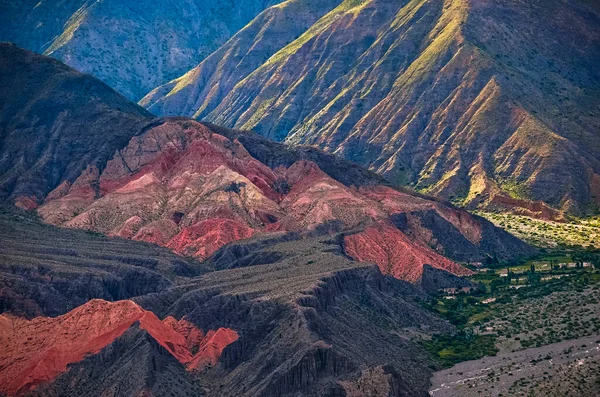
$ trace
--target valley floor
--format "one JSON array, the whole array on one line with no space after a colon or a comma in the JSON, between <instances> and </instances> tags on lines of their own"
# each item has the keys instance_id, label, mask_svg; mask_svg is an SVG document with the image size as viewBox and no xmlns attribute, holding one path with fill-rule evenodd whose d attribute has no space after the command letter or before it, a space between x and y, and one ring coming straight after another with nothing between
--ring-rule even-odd
<instances>
[{"instance_id":1,"label":"valley floor","mask_svg":"<svg viewBox=\"0 0 600 397\"><path fill-rule=\"evenodd\" d=\"M548 345L460 363L450 368L434 373L429 394L434 397L507 396L543 396L547 397L586 396L599 396L600 392L600 334Z\"/></svg>"},{"instance_id":2,"label":"valley floor","mask_svg":"<svg viewBox=\"0 0 600 397\"><path fill-rule=\"evenodd\" d=\"M586 247L600 248L600 229L598 219L594 218L575 220L568 222L560 222L537 219L525 216L504 213L476 212L477 214L486 218L497 226L506 230L517 237L537 247L546 247L550 248L559 245L566 245L568 246L579 245Z\"/></svg>"}]
</instances>

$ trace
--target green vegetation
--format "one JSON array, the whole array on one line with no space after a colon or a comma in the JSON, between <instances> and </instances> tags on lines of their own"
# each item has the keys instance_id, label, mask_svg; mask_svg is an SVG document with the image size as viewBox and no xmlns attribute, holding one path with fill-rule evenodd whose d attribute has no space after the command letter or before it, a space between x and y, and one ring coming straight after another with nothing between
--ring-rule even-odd
<instances>
[{"instance_id":1,"label":"green vegetation","mask_svg":"<svg viewBox=\"0 0 600 397\"><path fill-rule=\"evenodd\" d=\"M469 294L447 295L441 294L428 302L428 308L445 318L458 329L454 335L436 336L422 344L440 366L447 367L462 361L477 359L500 352L514 351L582 337L600 333L600 269L600 250L569 247L551 250L543 250L538 257L525 261L506 263L491 261L482 268L476 269L476 273L469 279L480 287L476 292Z\"/></svg>"},{"instance_id":2,"label":"green vegetation","mask_svg":"<svg viewBox=\"0 0 600 397\"><path fill-rule=\"evenodd\" d=\"M512 198L526 200L531 200L532 198L529 188L526 184L518 182L512 179L506 179L504 180L499 180L498 183L502 190L509 194Z\"/></svg>"},{"instance_id":3,"label":"green vegetation","mask_svg":"<svg viewBox=\"0 0 600 397\"><path fill-rule=\"evenodd\" d=\"M579 246L600 248L600 223L597 218L583 219L576 219L569 222L558 222L542 220L518 215L500 213L482 212L477 212L477 214L484 217L496 225L535 246L551 248L556 247Z\"/></svg>"},{"instance_id":4,"label":"green vegetation","mask_svg":"<svg viewBox=\"0 0 600 397\"><path fill-rule=\"evenodd\" d=\"M449 367L457 363L464 361L478 359L482 357L496 354L498 350L495 346L495 338L490 335L479 335L462 331L453 336L435 336L429 341L423 342L423 344L430 353L434 355L439 363L445 367Z\"/></svg>"},{"instance_id":5,"label":"green vegetation","mask_svg":"<svg viewBox=\"0 0 600 397\"><path fill-rule=\"evenodd\" d=\"M297 39L282 49L270 58L265 64L266 65L279 62L295 53L305 44L315 37L323 32L336 20L342 15L349 12L355 12L360 9L360 7L368 2L368 0L346 0L337 7L323 17Z\"/></svg>"}]
</instances>

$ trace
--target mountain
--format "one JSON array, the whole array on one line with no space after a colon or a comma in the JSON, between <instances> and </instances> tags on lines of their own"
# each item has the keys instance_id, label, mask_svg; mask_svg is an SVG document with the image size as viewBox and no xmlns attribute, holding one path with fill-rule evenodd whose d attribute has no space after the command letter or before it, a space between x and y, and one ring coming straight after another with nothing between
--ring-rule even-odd
<instances>
[{"instance_id":1,"label":"mountain","mask_svg":"<svg viewBox=\"0 0 600 397\"><path fill-rule=\"evenodd\" d=\"M255 159L249 152L267 148L254 148L238 138L230 140L198 122L185 119L167 119L134 138L107 163L102 172L91 166L72 184L67 181L48 194L38 213L48 223L59 226L84 229L109 235L153 243L167 247L180 254L206 260L228 243L253 237L290 234L306 235L346 232L341 244L348 255L358 260L379 264L382 272L413 282L419 281L424 263L464 276L471 272L441 255L458 260L481 261L489 257L511 259L531 252L523 243L485 221L460 210L377 183L378 177L355 178L350 185L345 185L324 172L317 162L290 156L290 165L274 164L270 167ZM394 252L395 257L389 264L390 255L369 254L373 250ZM316 160L327 170L328 155ZM352 170L352 166L341 163L341 168ZM275 159L279 157L264 153L265 157ZM274 150L287 151L282 145Z\"/></svg>"},{"instance_id":2,"label":"mountain","mask_svg":"<svg viewBox=\"0 0 600 397\"><path fill-rule=\"evenodd\" d=\"M0 209L0 305L0 313L9 312L20 317L57 316L74 309L92 299L101 299L110 301L131 299L136 296L158 292L173 285L182 279L199 276L211 269L189 258L183 258L164 248L152 244L136 242L123 239L112 239L80 230L61 229L44 224L31 211L19 210L5 204Z\"/></svg>"},{"instance_id":3,"label":"mountain","mask_svg":"<svg viewBox=\"0 0 600 397\"><path fill-rule=\"evenodd\" d=\"M83 75L57 61L8 45L1 45L0 81L10 89L2 94L0 158L5 169L0 224L0 391L7 396L78 396L82 395L145 396L200 395L211 397L240 396L425 396L436 364L414 336L452 335L456 328L425 307L439 288L464 285L470 271L456 262L517 259L536 253L531 247L482 218L443 202L405 189L395 189L380 176L356 164L315 148L277 143L259 135L184 118L155 118L91 76Z\"/></svg>"},{"instance_id":4,"label":"mountain","mask_svg":"<svg viewBox=\"0 0 600 397\"><path fill-rule=\"evenodd\" d=\"M225 347L239 338L235 331L223 328L205 334L190 323L183 319L178 321L172 317L168 317L161 321L152 313L144 310L132 301L121 301L114 303L101 300L93 300L62 316L51 318L38 317L32 320L21 319L13 317L0 316L0 332L3 336L2 371L0 375L1 392L11 395L21 394L35 388L38 384L54 380L59 374L66 372L68 364L81 361L85 356L99 352L126 332L135 323L177 360L188 367L188 370L197 370L206 365L215 365Z\"/></svg>"},{"instance_id":5,"label":"mountain","mask_svg":"<svg viewBox=\"0 0 600 397\"><path fill-rule=\"evenodd\" d=\"M0 120L6 125L0 142L5 198L23 208L36 209L43 220L50 224L162 245L180 254L206 260L229 243L254 237L286 235L298 238L344 232L339 244L346 254L356 259L377 263L383 272L417 283L425 263L463 276L470 272L452 261L483 261L487 258L512 259L534 253L527 245L483 219L413 192L393 189L380 177L352 163L314 149L278 144L252 133L227 129L182 118L154 119L141 108L131 103L94 78L80 74L54 60L8 45L2 45L5 73L0 76L11 81ZM403 246L402 255L395 257L380 254Z\"/></svg>"},{"instance_id":6,"label":"mountain","mask_svg":"<svg viewBox=\"0 0 600 397\"><path fill-rule=\"evenodd\" d=\"M149 0L130 2L111 0L78 0L74 1L54 0L30 1L5 1L0 7L0 21L5 22L0 29L0 40L11 41L22 47L59 59L80 72L92 74L134 101L138 100L153 88L182 74L215 50L259 13L280 0L239 1L172 0L158 2Z\"/></svg>"},{"instance_id":7,"label":"mountain","mask_svg":"<svg viewBox=\"0 0 600 397\"><path fill-rule=\"evenodd\" d=\"M0 154L0 199L16 200L22 207L33 207L61 182L76 179L88 164L100 167L120 148L152 121L153 117L142 108L134 104L95 78L77 72L58 61L19 48L9 43L0 43Z\"/></svg>"},{"instance_id":8,"label":"mountain","mask_svg":"<svg viewBox=\"0 0 600 397\"><path fill-rule=\"evenodd\" d=\"M431 0L398 1L382 0L340 0L332 2L291 1L289 6L266 10L212 55L182 77L154 90L139 103L158 115L186 115L234 128L251 129L268 137L290 143L313 145L362 164L400 185L409 184L422 191L473 208L502 209L508 207L522 213L558 219L562 212L579 215L595 212L599 203L600 99L600 10L594 1L519 1ZM287 33L280 33L279 28L286 18L295 18ZM254 46L275 35L268 45ZM297 13L292 6L306 10L306 14Z\"/></svg>"},{"instance_id":9,"label":"mountain","mask_svg":"<svg viewBox=\"0 0 600 397\"><path fill-rule=\"evenodd\" d=\"M422 307L429 298L411 284L383 276L376 266L351 261L329 236L276 243L262 249L277 253L278 258L267 262L221 270L212 269L199 276L190 273L173 278L168 267L151 265L153 256L162 249L139 242L107 238L92 234L40 224L30 213L6 212L0 216L2 234L14 235L9 245L2 245L0 280L9 281L25 302L39 301L49 290L55 294L49 305L40 305L41 312L30 312L26 317L13 307L3 308L0 318L0 389L3 394L42 396L110 395L119 396L141 395L272 396L330 396L359 391L366 385L377 395L421 396L426 394L433 365L425 351L417 344L404 337L419 327L425 333L452 333L454 328ZM84 289L89 299L81 304L82 293L72 294L73 273L65 273L67 261L95 286L94 274L103 270L114 274L112 283L125 275L109 271L108 263L127 263L170 279L168 285L148 284L153 288L111 303L94 297L95 288ZM15 259L26 255L13 249L15 243L36 251L35 264L28 269L22 263L4 259L7 252ZM132 262L132 254L145 250L152 255L145 262ZM237 246L247 252L259 252L255 241L245 245L241 240ZM32 290L27 280L34 279L44 289ZM59 241L62 252L49 246L51 241ZM57 301L67 302L66 306L51 305ZM48 245L37 248L41 239ZM108 247L105 251L90 249Z\"/></svg>"}]
</instances>

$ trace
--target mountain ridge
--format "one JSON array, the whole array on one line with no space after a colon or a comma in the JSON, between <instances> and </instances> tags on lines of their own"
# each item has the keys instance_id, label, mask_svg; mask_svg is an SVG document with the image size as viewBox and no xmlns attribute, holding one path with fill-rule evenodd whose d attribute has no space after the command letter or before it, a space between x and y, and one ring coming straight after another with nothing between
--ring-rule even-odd
<instances>
[{"instance_id":1,"label":"mountain ridge","mask_svg":"<svg viewBox=\"0 0 600 397\"><path fill-rule=\"evenodd\" d=\"M4 17L4 27L0 29L0 40L11 41L22 47L60 60L79 71L92 74L130 99L137 101L153 88L178 76L211 53L265 8L282 0L270 0L218 3L202 0L170 0L158 3L146 0L133 2L82 0L71 1L59 0L25 1L9 1L0 12Z\"/></svg>"},{"instance_id":2,"label":"mountain ridge","mask_svg":"<svg viewBox=\"0 0 600 397\"><path fill-rule=\"evenodd\" d=\"M139 103L160 115L177 113L236 128L251 129L265 136L290 143L314 145L357 162L399 184L410 184L424 192L448 199L470 208L504 209L514 207L523 214L561 218L559 211L577 215L592 213L597 205L600 144L593 131L599 131L597 98L600 91L597 61L600 14L589 2L566 3L559 0L521 4L513 0L448 2L441 0L398 2L377 0L360 2L338 1L337 9L313 11L313 18L320 18L309 29L292 34L279 49L266 51L269 60L226 71L210 69L210 57L182 80L157 88ZM221 48L218 63L228 65L227 50L252 52L252 36L243 31ZM215 87L225 83L231 92L211 91L204 81ZM557 178L566 182L556 187Z\"/></svg>"},{"instance_id":3,"label":"mountain ridge","mask_svg":"<svg viewBox=\"0 0 600 397\"><path fill-rule=\"evenodd\" d=\"M0 83L3 89L0 95L0 150L0 199L16 200L24 207L36 206L53 189L64 180L75 180L88 163L100 166L133 136L152 123L154 117L144 109L132 103L103 83L91 76L79 73L56 60L39 55L8 43L0 43ZM112 132L108 136L104 133L107 129Z\"/></svg>"}]
</instances>

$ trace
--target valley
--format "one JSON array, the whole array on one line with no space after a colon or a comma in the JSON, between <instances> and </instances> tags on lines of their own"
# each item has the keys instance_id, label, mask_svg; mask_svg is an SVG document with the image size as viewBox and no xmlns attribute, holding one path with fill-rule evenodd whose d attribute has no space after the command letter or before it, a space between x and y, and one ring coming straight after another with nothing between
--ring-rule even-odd
<instances>
[{"instance_id":1,"label":"valley","mask_svg":"<svg viewBox=\"0 0 600 397\"><path fill-rule=\"evenodd\" d=\"M600 393L600 6L592 0L139 0L7 0L0 3L0 395L7 397L426 397L598 397Z\"/></svg>"},{"instance_id":2,"label":"valley","mask_svg":"<svg viewBox=\"0 0 600 397\"><path fill-rule=\"evenodd\" d=\"M476 396L537 395L564 396L594 395L600 376L598 369L600 334L600 273L592 267L584 268L556 268L554 264L544 271L539 264L545 261L549 264L554 262L550 258L536 261L536 273L513 267L507 267L512 274L521 274L521 282L515 275L510 281L505 274L484 269L470 279L474 282L482 282L481 290L468 294L444 294L437 298L432 308L458 327L460 331L453 337L437 336L421 342L437 359L443 369L433 375L430 396Z\"/></svg>"},{"instance_id":3,"label":"valley","mask_svg":"<svg viewBox=\"0 0 600 397\"><path fill-rule=\"evenodd\" d=\"M524 350L514 353L501 354L476 361L465 362L446 370L435 373L432 381L433 385L429 392L431 397L472 396L527 396L572 397L586 395L593 396L597 391L600 374L600 336L577 339Z\"/></svg>"}]
</instances>

